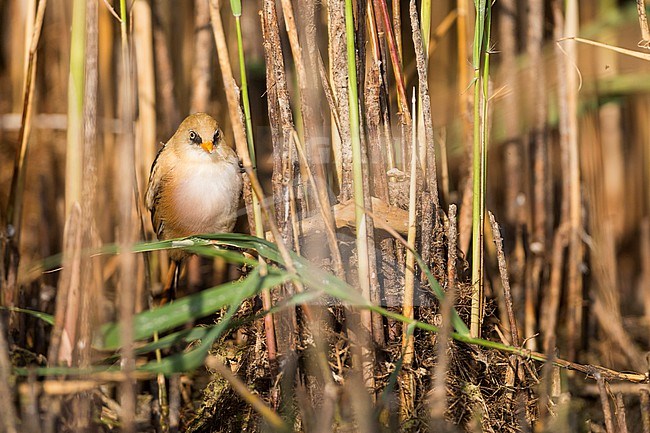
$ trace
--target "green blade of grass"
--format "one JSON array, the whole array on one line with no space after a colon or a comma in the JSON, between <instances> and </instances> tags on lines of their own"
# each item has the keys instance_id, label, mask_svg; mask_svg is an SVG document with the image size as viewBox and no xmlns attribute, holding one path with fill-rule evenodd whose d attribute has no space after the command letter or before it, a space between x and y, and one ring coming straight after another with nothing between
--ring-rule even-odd
<instances>
[{"instance_id":1,"label":"green blade of grass","mask_svg":"<svg viewBox=\"0 0 650 433\"><path fill-rule=\"evenodd\" d=\"M134 317L134 340L140 340L151 337L156 332L162 332L211 314L228 305L233 305L237 303L243 293L252 296L258 287L263 288L276 286L289 280L286 273L276 273L271 268L266 276L261 276L256 268L248 277L243 280L218 286L175 301L158 309L150 310L140 313ZM113 350L120 347L121 326L117 323L110 323L103 327L101 333L103 343L98 346L101 350Z\"/></svg>"}]
</instances>

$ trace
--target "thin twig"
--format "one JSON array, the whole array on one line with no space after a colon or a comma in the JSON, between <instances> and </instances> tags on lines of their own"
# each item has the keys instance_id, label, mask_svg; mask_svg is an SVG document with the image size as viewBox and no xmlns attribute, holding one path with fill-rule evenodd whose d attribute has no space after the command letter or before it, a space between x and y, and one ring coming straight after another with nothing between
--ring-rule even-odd
<instances>
[{"instance_id":1,"label":"thin twig","mask_svg":"<svg viewBox=\"0 0 650 433\"><path fill-rule=\"evenodd\" d=\"M597 373L596 372L595 376L598 386L601 404L607 433L615 433L614 425L611 410L610 404L605 382L601 374Z\"/></svg>"},{"instance_id":2,"label":"thin twig","mask_svg":"<svg viewBox=\"0 0 650 433\"><path fill-rule=\"evenodd\" d=\"M504 292L504 296L511 333L512 343L515 346L520 346L520 342L519 333L513 306L512 294L511 293L508 273L502 239L499 226L492 212L488 211L489 218L492 229L493 237L497 253L498 266Z\"/></svg>"}]
</instances>

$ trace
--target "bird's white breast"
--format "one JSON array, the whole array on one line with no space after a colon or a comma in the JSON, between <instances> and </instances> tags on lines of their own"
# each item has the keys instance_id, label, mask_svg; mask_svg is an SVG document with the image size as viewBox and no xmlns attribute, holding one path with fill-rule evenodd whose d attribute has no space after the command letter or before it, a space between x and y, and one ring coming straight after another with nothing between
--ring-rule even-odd
<instances>
[{"instance_id":1,"label":"bird's white breast","mask_svg":"<svg viewBox=\"0 0 650 433\"><path fill-rule=\"evenodd\" d=\"M186 164L175 169L175 182L173 195L174 207L178 215L182 215L175 223L180 231L193 234L223 232L231 231L237 216L237 211L242 185L238 164L234 162L201 162Z\"/></svg>"}]
</instances>

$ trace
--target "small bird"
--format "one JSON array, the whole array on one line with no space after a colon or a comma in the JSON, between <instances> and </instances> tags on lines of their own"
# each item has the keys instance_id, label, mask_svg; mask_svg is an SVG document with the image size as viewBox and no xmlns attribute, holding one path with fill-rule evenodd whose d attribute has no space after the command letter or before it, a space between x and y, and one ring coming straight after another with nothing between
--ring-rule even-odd
<instances>
[{"instance_id":1,"label":"small bird","mask_svg":"<svg viewBox=\"0 0 650 433\"><path fill-rule=\"evenodd\" d=\"M216 120L206 113L196 113L187 117L180 125L175 133L159 151L152 165L145 197L146 207L150 210L153 227L158 239L163 240L200 234L232 232L237 218L237 212L242 189L242 180L239 160L234 150L225 143L222 132ZM169 279L164 294L170 299L177 285L181 261L190 254L180 250L170 250L169 256L173 261Z\"/></svg>"}]
</instances>

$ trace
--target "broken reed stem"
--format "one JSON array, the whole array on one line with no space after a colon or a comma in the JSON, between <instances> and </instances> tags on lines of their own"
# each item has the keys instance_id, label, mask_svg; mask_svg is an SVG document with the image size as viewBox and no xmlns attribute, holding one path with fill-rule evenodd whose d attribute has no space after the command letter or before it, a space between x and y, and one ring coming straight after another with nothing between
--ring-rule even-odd
<instances>
[{"instance_id":1,"label":"broken reed stem","mask_svg":"<svg viewBox=\"0 0 650 433\"><path fill-rule=\"evenodd\" d=\"M638 44L639 47L646 48L650 48L650 30L648 26L647 16L646 15L645 0L636 0L637 7L637 11L639 18L639 23L641 31L642 36L642 40Z\"/></svg>"},{"instance_id":2,"label":"broken reed stem","mask_svg":"<svg viewBox=\"0 0 650 433\"><path fill-rule=\"evenodd\" d=\"M520 341L518 329L514 312L513 304L505 255L503 247L503 239L502 239L499 226L492 212L488 212L489 218L492 229L493 237L496 247L499 271L504 291L504 296L511 335L511 344L515 346L520 346Z\"/></svg>"}]
</instances>

